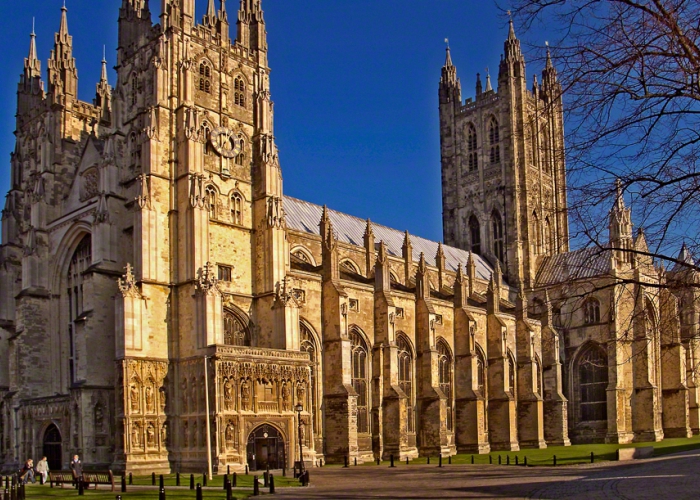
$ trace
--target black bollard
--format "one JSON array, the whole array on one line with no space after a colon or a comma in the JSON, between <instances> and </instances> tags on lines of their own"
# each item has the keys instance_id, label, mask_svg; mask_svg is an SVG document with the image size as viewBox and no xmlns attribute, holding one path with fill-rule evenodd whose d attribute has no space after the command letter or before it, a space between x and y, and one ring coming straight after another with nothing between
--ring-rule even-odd
<instances>
[{"instance_id":1,"label":"black bollard","mask_svg":"<svg viewBox=\"0 0 700 500\"><path fill-rule=\"evenodd\" d=\"M493 458L490 454L489 456L489 464L492 464L493 462Z\"/></svg>"},{"instance_id":2,"label":"black bollard","mask_svg":"<svg viewBox=\"0 0 700 500\"><path fill-rule=\"evenodd\" d=\"M283 465L282 470L282 477L286 477L286 467L287 466Z\"/></svg>"},{"instance_id":3,"label":"black bollard","mask_svg":"<svg viewBox=\"0 0 700 500\"><path fill-rule=\"evenodd\" d=\"M439 458L439 463L438 467L440 467L440 469L443 465L442 464L442 456L440 453Z\"/></svg>"},{"instance_id":4,"label":"black bollard","mask_svg":"<svg viewBox=\"0 0 700 500\"><path fill-rule=\"evenodd\" d=\"M152 486L155 486L156 484L156 475L154 471L152 474Z\"/></svg>"},{"instance_id":5,"label":"black bollard","mask_svg":"<svg viewBox=\"0 0 700 500\"><path fill-rule=\"evenodd\" d=\"M126 480L126 476L124 475L122 475L121 480L121 491L122 493L126 493L127 491Z\"/></svg>"},{"instance_id":6,"label":"black bollard","mask_svg":"<svg viewBox=\"0 0 700 500\"><path fill-rule=\"evenodd\" d=\"M517 455L515 457L515 464L516 466L519 465L519 459Z\"/></svg>"},{"instance_id":7,"label":"black bollard","mask_svg":"<svg viewBox=\"0 0 700 500\"><path fill-rule=\"evenodd\" d=\"M409 459L410 458L406 457L406 465L409 465Z\"/></svg>"},{"instance_id":8,"label":"black bollard","mask_svg":"<svg viewBox=\"0 0 700 500\"><path fill-rule=\"evenodd\" d=\"M508 455L506 458L506 465L510 465L510 458Z\"/></svg>"},{"instance_id":9,"label":"black bollard","mask_svg":"<svg viewBox=\"0 0 700 500\"><path fill-rule=\"evenodd\" d=\"M232 487L236 487L237 485L237 474L238 473L234 472L232 477L232 481L231 485Z\"/></svg>"},{"instance_id":10,"label":"black bollard","mask_svg":"<svg viewBox=\"0 0 700 500\"><path fill-rule=\"evenodd\" d=\"M178 488L181 484L180 478L180 474L178 471L176 474L176 486L178 486Z\"/></svg>"},{"instance_id":11,"label":"black bollard","mask_svg":"<svg viewBox=\"0 0 700 500\"><path fill-rule=\"evenodd\" d=\"M44 475L43 474L39 474L39 479L40 485L44 485L45 483L44 479Z\"/></svg>"},{"instance_id":12,"label":"black bollard","mask_svg":"<svg viewBox=\"0 0 700 500\"><path fill-rule=\"evenodd\" d=\"M132 485L133 483L133 475L130 471L129 476L129 485Z\"/></svg>"},{"instance_id":13,"label":"black bollard","mask_svg":"<svg viewBox=\"0 0 700 500\"><path fill-rule=\"evenodd\" d=\"M194 490L195 488L194 476L192 473L190 476L190 486L189 488L190 490Z\"/></svg>"},{"instance_id":14,"label":"black bollard","mask_svg":"<svg viewBox=\"0 0 700 500\"><path fill-rule=\"evenodd\" d=\"M471 458L471 464L474 464L474 455L472 455Z\"/></svg>"},{"instance_id":15,"label":"black bollard","mask_svg":"<svg viewBox=\"0 0 700 500\"><path fill-rule=\"evenodd\" d=\"M355 457L354 460L354 466L357 466L357 457Z\"/></svg>"},{"instance_id":16,"label":"black bollard","mask_svg":"<svg viewBox=\"0 0 700 500\"><path fill-rule=\"evenodd\" d=\"M249 475L249 469L247 464L246 463L245 470L245 475Z\"/></svg>"},{"instance_id":17,"label":"black bollard","mask_svg":"<svg viewBox=\"0 0 700 500\"><path fill-rule=\"evenodd\" d=\"M253 496L259 496L260 494L259 488L258 477L256 474L253 478Z\"/></svg>"},{"instance_id":18,"label":"black bollard","mask_svg":"<svg viewBox=\"0 0 700 500\"><path fill-rule=\"evenodd\" d=\"M164 487L161 487L159 491L159 500L166 500L166 496Z\"/></svg>"},{"instance_id":19,"label":"black bollard","mask_svg":"<svg viewBox=\"0 0 700 500\"><path fill-rule=\"evenodd\" d=\"M556 466L557 464L556 454L555 456L554 454L553 459L553 466Z\"/></svg>"},{"instance_id":20,"label":"black bollard","mask_svg":"<svg viewBox=\"0 0 700 500\"><path fill-rule=\"evenodd\" d=\"M427 459L427 464L430 465L430 457L428 454Z\"/></svg>"},{"instance_id":21,"label":"black bollard","mask_svg":"<svg viewBox=\"0 0 700 500\"><path fill-rule=\"evenodd\" d=\"M498 457L498 464L501 465L502 463L502 459L500 455Z\"/></svg>"},{"instance_id":22,"label":"black bollard","mask_svg":"<svg viewBox=\"0 0 700 500\"><path fill-rule=\"evenodd\" d=\"M207 485L207 477L206 473L203 473L203 476L202 487L206 487Z\"/></svg>"},{"instance_id":23,"label":"black bollard","mask_svg":"<svg viewBox=\"0 0 700 500\"><path fill-rule=\"evenodd\" d=\"M449 456L448 457L448 465L451 465L452 463L451 455Z\"/></svg>"},{"instance_id":24,"label":"black bollard","mask_svg":"<svg viewBox=\"0 0 700 500\"><path fill-rule=\"evenodd\" d=\"M227 465L227 475L230 475L231 473L230 469L230 465Z\"/></svg>"},{"instance_id":25,"label":"black bollard","mask_svg":"<svg viewBox=\"0 0 700 500\"><path fill-rule=\"evenodd\" d=\"M382 460L378 457L377 456L376 463L378 465L380 465L381 461Z\"/></svg>"},{"instance_id":26,"label":"black bollard","mask_svg":"<svg viewBox=\"0 0 700 500\"><path fill-rule=\"evenodd\" d=\"M276 492L275 493L274 475L270 474L269 479L269 493L271 494L275 494Z\"/></svg>"},{"instance_id":27,"label":"black bollard","mask_svg":"<svg viewBox=\"0 0 700 500\"><path fill-rule=\"evenodd\" d=\"M116 500L122 500L122 496L121 495L117 495L116 498Z\"/></svg>"},{"instance_id":28,"label":"black bollard","mask_svg":"<svg viewBox=\"0 0 700 500\"><path fill-rule=\"evenodd\" d=\"M82 480L83 479L78 479L78 495L80 496L84 496L84 484Z\"/></svg>"},{"instance_id":29,"label":"black bollard","mask_svg":"<svg viewBox=\"0 0 700 500\"><path fill-rule=\"evenodd\" d=\"M162 489L164 488L164 476L161 474L159 477L159 488Z\"/></svg>"},{"instance_id":30,"label":"black bollard","mask_svg":"<svg viewBox=\"0 0 700 500\"><path fill-rule=\"evenodd\" d=\"M223 486L224 492L227 488L227 485L229 481L228 474L226 474L225 476L224 474Z\"/></svg>"},{"instance_id":31,"label":"black bollard","mask_svg":"<svg viewBox=\"0 0 700 500\"><path fill-rule=\"evenodd\" d=\"M231 484L229 481L228 486L226 492L226 500L232 500L232 489Z\"/></svg>"},{"instance_id":32,"label":"black bollard","mask_svg":"<svg viewBox=\"0 0 700 500\"><path fill-rule=\"evenodd\" d=\"M269 487L269 472L267 471L266 470L263 474L263 485L265 488Z\"/></svg>"},{"instance_id":33,"label":"black bollard","mask_svg":"<svg viewBox=\"0 0 700 500\"><path fill-rule=\"evenodd\" d=\"M524 466L527 466L527 458L525 455L524 460Z\"/></svg>"},{"instance_id":34,"label":"black bollard","mask_svg":"<svg viewBox=\"0 0 700 500\"><path fill-rule=\"evenodd\" d=\"M594 452L591 452L590 455L590 463L594 463Z\"/></svg>"},{"instance_id":35,"label":"black bollard","mask_svg":"<svg viewBox=\"0 0 700 500\"><path fill-rule=\"evenodd\" d=\"M394 468L395 467L394 460L394 456L392 453L390 456L390 468Z\"/></svg>"},{"instance_id":36,"label":"black bollard","mask_svg":"<svg viewBox=\"0 0 700 500\"><path fill-rule=\"evenodd\" d=\"M196 500L203 500L202 486L198 483L197 482L196 489Z\"/></svg>"}]
</instances>

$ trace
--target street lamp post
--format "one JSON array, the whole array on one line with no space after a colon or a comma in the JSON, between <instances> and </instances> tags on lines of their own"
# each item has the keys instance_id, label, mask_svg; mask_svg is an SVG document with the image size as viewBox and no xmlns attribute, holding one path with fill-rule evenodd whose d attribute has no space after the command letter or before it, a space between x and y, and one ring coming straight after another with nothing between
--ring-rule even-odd
<instances>
[{"instance_id":1,"label":"street lamp post","mask_svg":"<svg viewBox=\"0 0 700 500\"><path fill-rule=\"evenodd\" d=\"M302 410L303 412L303 406L301 403L297 403L294 408L298 415L298 429L299 451L299 459L300 457L299 465L300 469L299 470L300 476L304 469L303 453L302 442L301 415Z\"/></svg>"}]
</instances>

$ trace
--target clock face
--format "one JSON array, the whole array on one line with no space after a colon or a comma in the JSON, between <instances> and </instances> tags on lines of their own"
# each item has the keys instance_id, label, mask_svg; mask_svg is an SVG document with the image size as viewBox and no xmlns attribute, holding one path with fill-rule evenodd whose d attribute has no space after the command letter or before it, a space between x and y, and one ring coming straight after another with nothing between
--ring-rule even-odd
<instances>
[{"instance_id":1,"label":"clock face","mask_svg":"<svg viewBox=\"0 0 700 500\"><path fill-rule=\"evenodd\" d=\"M217 127L211 133L210 140L213 147L219 154L226 158L235 158L241 151L240 141L234 131L225 127Z\"/></svg>"}]
</instances>

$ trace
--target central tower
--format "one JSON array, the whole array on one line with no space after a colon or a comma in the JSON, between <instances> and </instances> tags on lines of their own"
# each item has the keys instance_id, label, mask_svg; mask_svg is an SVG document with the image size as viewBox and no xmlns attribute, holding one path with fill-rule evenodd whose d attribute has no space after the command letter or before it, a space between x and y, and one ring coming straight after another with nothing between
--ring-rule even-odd
<instances>
[{"instance_id":1,"label":"central tower","mask_svg":"<svg viewBox=\"0 0 700 500\"><path fill-rule=\"evenodd\" d=\"M528 286L534 281L539 257L568 251L568 228L561 91L554 68L549 57L542 75L542 85L534 78L531 91L527 89L524 59L511 22L500 65L497 90L492 89L491 78L487 73L485 88L478 73L475 98L462 102L461 85L448 47L439 87L443 212L443 236L446 244L477 253L494 264L499 260L507 280Z\"/></svg>"}]
</instances>

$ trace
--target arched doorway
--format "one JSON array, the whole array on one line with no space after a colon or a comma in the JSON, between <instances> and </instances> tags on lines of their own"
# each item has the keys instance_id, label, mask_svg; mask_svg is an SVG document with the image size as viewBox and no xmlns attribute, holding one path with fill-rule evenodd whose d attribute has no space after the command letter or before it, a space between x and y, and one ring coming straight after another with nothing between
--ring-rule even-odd
<instances>
[{"instance_id":1,"label":"arched doorway","mask_svg":"<svg viewBox=\"0 0 700 500\"><path fill-rule=\"evenodd\" d=\"M60 433L57 427L53 423L45 430L43 441L43 455L46 456L50 470L62 470L62 441Z\"/></svg>"},{"instance_id":2,"label":"arched doorway","mask_svg":"<svg viewBox=\"0 0 700 500\"><path fill-rule=\"evenodd\" d=\"M247 445L247 458L249 469L254 470L277 469L286 467L285 454L285 442L283 436L275 427L266 424L257 428L249 435Z\"/></svg>"}]
</instances>

